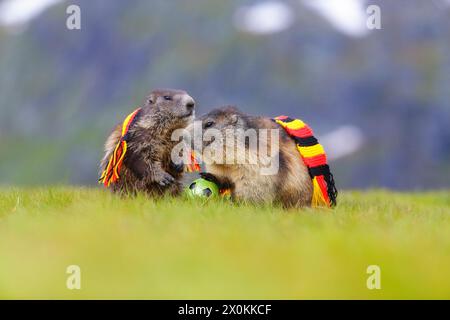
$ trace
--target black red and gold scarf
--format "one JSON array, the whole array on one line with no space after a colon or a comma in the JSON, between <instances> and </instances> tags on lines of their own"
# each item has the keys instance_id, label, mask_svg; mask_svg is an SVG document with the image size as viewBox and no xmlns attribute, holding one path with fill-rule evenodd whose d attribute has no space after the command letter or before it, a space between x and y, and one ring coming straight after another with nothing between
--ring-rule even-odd
<instances>
[{"instance_id":1,"label":"black red and gold scarf","mask_svg":"<svg viewBox=\"0 0 450 320\"><path fill-rule=\"evenodd\" d=\"M323 147L313 135L313 131L309 126L299 119L293 119L286 116L279 116L273 119L276 123L280 124L295 141L300 155L308 169L311 178L313 182L313 189L312 206L317 207L321 206L330 207L336 205L337 190L335 186L333 176L327 163L327 158Z\"/></svg>"},{"instance_id":2,"label":"black red and gold scarf","mask_svg":"<svg viewBox=\"0 0 450 320\"><path fill-rule=\"evenodd\" d=\"M131 126L135 123L141 111L141 108L138 108L127 116L123 122L122 125L121 137L116 146L113 153L110 158L107 165L100 178L98 182L102 184L106 187L109 187L113 183L114 183L118 180L120 176L119 176L125 155L127 151L127 142L129 138L129 130Z\"/></svg>"}]
</instances>

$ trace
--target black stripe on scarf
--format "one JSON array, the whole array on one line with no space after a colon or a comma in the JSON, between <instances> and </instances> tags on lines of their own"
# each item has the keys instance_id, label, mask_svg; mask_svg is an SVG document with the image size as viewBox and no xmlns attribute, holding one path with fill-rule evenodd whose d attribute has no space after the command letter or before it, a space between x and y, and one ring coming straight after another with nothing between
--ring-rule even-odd
<instances>
[{"instance_id":1,"label":"black stripe on scarf","mask_svg":"<svg viewBox=\"0 0 450 320\"><path fill-rule=\"evenodd\" d=\"M328 165L322 165L320 166L312 167L308 168L310 176L313 178L316 176L317 176L324 175L322 176L330 175L330 173L331 173Z\"/></svg>"},{"instance_id":2,"label":"black stripe on scarf","mask_svg":"<svg viewBox=\"0 0 450 320\"><path fill-rule=\"evenodd\" d=\"M297 145L304 147L314 146L314 145L318 144L318 140L313 136L303 138L303 137L290 136L293 138Z\"/></svg>"}]
</instances>

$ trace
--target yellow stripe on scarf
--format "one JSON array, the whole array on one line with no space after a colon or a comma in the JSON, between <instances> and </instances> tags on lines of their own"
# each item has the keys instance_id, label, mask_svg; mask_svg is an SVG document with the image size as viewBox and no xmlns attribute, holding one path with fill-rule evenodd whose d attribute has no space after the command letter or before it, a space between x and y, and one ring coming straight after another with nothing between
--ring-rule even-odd
<instances>
[{"instance_id":1,"label":"yellow stripe on scarf","mask_svg":"<svg viewBox=\"0 0 450 320\"><path fill-rule=\"evenodd\" d=\"M132 113L127 116L124 121L122 127L122 137L126 135L128 128L128 126L132 117L134 117L136 111Z\"/></svg>"},{"instance_id":2,"label":"yellow stripe on scarf","mask_svg":"<svg viewBox=\"0 0 450 320\"><path fill-rule=\"evenodd\" d=\"M316 144L316 145L305 147L298 146L297 148L302 156L307 158L316 156L321 154L325 154L325 152L323 146L320 144Z\"/></svg>"},{"instance_id":3,"label":"yellow stripe on scarf","mask_svg":"<svg viewBox=\"0 0 450 320\"><path fill-rule=\"evenodd\" d=\"M312 181L313 183L313 193L311 203L313 208L314 207L330 207L330 206L329 202L325 199L321 189L319 185L316 177L314 177Z\"/></svg>"}]
</instances>

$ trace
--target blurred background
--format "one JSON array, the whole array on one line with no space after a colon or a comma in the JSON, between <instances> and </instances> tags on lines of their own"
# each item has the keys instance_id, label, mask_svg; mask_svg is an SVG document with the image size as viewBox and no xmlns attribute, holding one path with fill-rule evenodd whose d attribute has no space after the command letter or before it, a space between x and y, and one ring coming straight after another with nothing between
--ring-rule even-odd
<instances>
[{"instance_id":1,"label":"blurred background","mask_svg":"<svg viewBox=\"0 0 450 320\"><path fill-rule=\"evenodd\" d=\"M300 118L310 124L327 149L338 188L386 187L403 190L450 188L450 0L287 0L283 1L201 0L178 1L118 0L0 0L0 185L74 184L95 185L104 141L113 125L140 104L151 88L168 87L186 89L198 102L198 115L223 104L235 104L248 113L275 116L282 114ZM81 30L66 29L67 8L72 3L81 7ZM369 30L366 25L368 5L378 5L381 9L381 30Z\"/></svg>"}]
</instances>

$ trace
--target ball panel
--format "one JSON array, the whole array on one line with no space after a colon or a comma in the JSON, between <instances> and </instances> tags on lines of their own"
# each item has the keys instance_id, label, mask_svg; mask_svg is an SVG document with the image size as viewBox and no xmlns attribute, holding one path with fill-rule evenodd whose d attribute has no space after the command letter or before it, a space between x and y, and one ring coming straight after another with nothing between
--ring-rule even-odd
<instances>
[{"instance_id":1,"label":"ball panel","mask_svg":"<svg viewBox=\"0 0 450 320\"><path fill-rule=\"evenodd\" d=\"M219 196L219 190L218 186L214 183L210 181L200 178L195 180L186 188L185 189L185 193L190 197L204 197Z\"/></svg>"}]
</instances>

